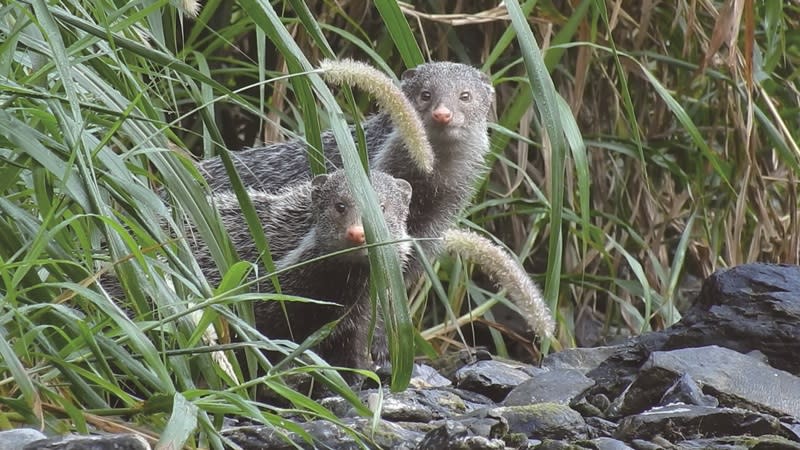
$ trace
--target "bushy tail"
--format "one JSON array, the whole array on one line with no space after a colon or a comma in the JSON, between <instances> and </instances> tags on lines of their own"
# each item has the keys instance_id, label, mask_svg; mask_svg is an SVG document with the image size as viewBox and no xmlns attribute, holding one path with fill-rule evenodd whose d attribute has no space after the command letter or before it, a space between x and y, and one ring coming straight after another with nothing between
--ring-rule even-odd
<instances>
[{"instance_id":1,"label":"bushy tail","mask_svg":"<svg viewBox=\"0 0 800 450\"><path fill-rule=\"evenodd\" d=\"M544 301L541 291L521 266L507 254L504 250L487 239L472 232L453 229L449 229L444 234L444 246L446 251L452 254L457 254L480 267L500 287L507 289L508 296L519 309L525 320L540 337L552 338L555 326L551 311Z\"/></svg>"}]
</instances>

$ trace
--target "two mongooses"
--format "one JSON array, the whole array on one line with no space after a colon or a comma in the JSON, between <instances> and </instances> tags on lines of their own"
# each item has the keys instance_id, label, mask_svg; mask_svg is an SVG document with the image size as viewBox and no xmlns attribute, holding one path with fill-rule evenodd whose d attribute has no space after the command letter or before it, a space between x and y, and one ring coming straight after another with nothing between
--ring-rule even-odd
<instances>
[{"instance_id":1,"label":"two mongooses","mask_svg":"<svg viewBox=\"0 0 800 450\"><path fill-rule=\"evenodd\" d=\"M381 112L365 121L363 125L370 162L373 168L408 181L413 189L408 222L408 234L415 238L440 238L445 230L450 227L473 195L476 181L483 170L484 157L489 152L488 123L491 106L494 100L494 90L488 77L474 68L463 64L447 62L431 62L408 70L401 76L401 89L419 114L434 152L433 172L427 173L416 164L398 133L387 112ZM232 154L234 165L244 185L272 192L293 181L311 178L304 142L297 140L240 151ZM200 169L214 191L229 189L230 183L219 157L200 162ZM342 166L340 154L332 133L328 130L322 137L328 170ZM424 240L419 242L428 256L435 256L441 248L439 240ZM421 272L422 267L413 256L406 270L407 278L412 279Z\"/></svg>"},{"instance_id":2,"label":"two mongooses","mask_svg":"<svg viewBox=\"0 0 800 450\"><path fill-rule=\"evenodd\" d=\"M327 175L319 175L311 181L296 183L275 194L250 189L249 196L270 241L270 248L279 270L307 262L278 276L282 293L335 303L331 305L293 301L289 302L263 301L255 304L256 328L267 337L301 342L324 325L336 319L341 319L330 335L316 346L316 352L332 365L356 368L370 368L372 364L368 344L372 311L369 295L369 262L366 248L315 260L330 253L353 248L366 244L361 216L344 172L340 170ZM380 203L392 239L407 238L406 225L412 191L410 183L375 170L369 176ZM256 261L259 256L235 196L230 192L218 192L212 198L242 260ZM219 275L205 247L201 245L196 247L196 258L211 282L219 281ZM405 262L410 252L409 242L393 243L401 260ZM272 291L272 285L268 280L259 284L262 291ZM377 334L374 339L386 339Z\"/></svg>"}]
</instances>

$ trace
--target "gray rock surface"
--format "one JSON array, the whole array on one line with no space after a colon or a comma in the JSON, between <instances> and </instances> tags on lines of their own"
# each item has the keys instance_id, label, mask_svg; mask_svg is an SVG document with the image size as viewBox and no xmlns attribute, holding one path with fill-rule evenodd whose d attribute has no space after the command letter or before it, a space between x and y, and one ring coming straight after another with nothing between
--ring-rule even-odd
<instances>
[{"instance_id":1,"label":"gray rock surface","mask_svg":"<svg viewBox=\"0 0 800 450\"><path fill-rule=\"evenodd\" d=\"M565 350L547 355L543 360L541 366L546 369L570 369L578 371L584 374L599 367L603 362L618 351L618 346L603 346L605 347L579 348L565 349Z\"/></svg>"},{"instance_id":2,"label":"gray rock surface","mask_svg":"<svg viewBox=\"0 0 800 450\"><path fill-rule=\"evenodd\" d=\"M46 436L38 430L29 428L22 428L4 431L0 431L0 450L20 450L28 444L45 439L46 439Z\"/></svg>"},{"instance_id":3,"label":"gray rock surface","mask_svg":"<svg viewBox=\"0 0 800 450\"><path fill-rule=\"evenodd\" d=\"M624 414L643 410L646 403L655 404L654 398L660 399L679 378L686 374L702 387L704 391L713 393L723 406L740 406L773 414L800 417L800 378L769 366L755 359L732 350L715 346L692 348L660 352L654 352L642 368L639 376L625 395L620 411Z\"/></svg>"},{"instance_id":4,"label":"gray rock surface","mask_svg":"<svg viewBox=\"0 0 800 450\"><path fill-rule=\"evenodd\" d=\"M463 367L457 371L455 375L457 388L471 390L485 395L493 400L498 402L503 400L511 390L523 382L530 379L533 368L518 364L511 364L495 360L483 360Z\"/></svg>"},{"instance_id":5,"label":"gray rock surface","mask_svg":"<svg viewBox=\"0 0 800 450\"><path fill-rule=\"evenodd\" d=\"M535 375L512 389L502 403L505 406L515 406L549 402L550 403L570 404L573 400L594 384L594 380L590 379L577 370L571 369L555 369Z\"/></svg>"},{"instance_id":6,"label":"gray rock surface","mask_svg":"<svg viewBox=\"0 0 800 450\"><path fill-rule=\"evenodd\" d=\"M140 436L131 434L119 434L117 435L79 436L69 436L52 438L40 441L33 442L23 447L22 450L150 450L151 448L148 442Z\"/></svg>"},{"instance_id":7,"label":"gray rock surface","mask_svg":"<svg viewBox=\"0 0 800 450\"><path fill-rule=\"evenodd\" d=\"M681 321L670 329L669 338L665 345L667 349L716 345L736 350L742 353L758 350L768 357L772 366L800 376L800 328L800 302L797 297L800 292L800 266L793 265L756 263L742 265L716 272L704 281L699 297L692 307L685 313Z\"/></svg>"},{"instance_id":8,"label":"gray rock surface","mask_svg":"<svg viewBox=\"0 0 800 450\"><path fill-rule=\"evenodd\" d=\"M296 423L302 430L313 438L314 442L325 443L325 448L342 449L354 449L361 448L352 433L353 429L367 435L372 437L363 443L375 448L388 448L400 450L412 450L425 434L408 430L401 426L387 421L378 421L376 433L370 432L372 423L367 419L359 418L342 420L344 427L325 421L319 420L303 423ZM223 431L223 435L234 442L245 450L293 450L299 448L308 449L317 448L303 439L301 435L296 433L289 433L283 436L275 427L261 426L247 426L234 428Z\"/></svg>"},{"instance_id":9,"label":"gray rock surface","mask_svg":"<svg viewBox=\"0 0 800 450\"><path fill-rule=\"evenodd\" d=\"M487 450L500 450L505 448L505 444L503 440L471 435L463 424L449 420L428 433L422 440L416 448L416 450L457 450L464 449Z\"/></svg>"},{"instance_id":10,"label":"gray rock surface","mask_svg":"<svg viewBox=\"0 0 800 450\"><path fill-rule=\"evenodd\" d=\"M621 420L614 437L626 441L637 438L650 439L658 436L673 442L691 439L737 435L747 435L751 436L774 435L787 437L788 434L778 419L768 415L736 408L715 408L691 405L673 405L666 407L660 407L640 414L629 416Z\"/></svg>"},{"instance_id":11,"label":"gray rock surface","mask_svg":"<svg viewBox=\"0 0 800 450\"><path fill-rule=\"evenodd\" d=\"M558 404L546 403L541 403L534 405L500 407L493 409L492 413L505 418L508 422L510 433L522 433L531 438L541 439L545 438L563 440L587 439L588 435L588 428L581 415L567 406Z\"/></svg>"}]
</instances>

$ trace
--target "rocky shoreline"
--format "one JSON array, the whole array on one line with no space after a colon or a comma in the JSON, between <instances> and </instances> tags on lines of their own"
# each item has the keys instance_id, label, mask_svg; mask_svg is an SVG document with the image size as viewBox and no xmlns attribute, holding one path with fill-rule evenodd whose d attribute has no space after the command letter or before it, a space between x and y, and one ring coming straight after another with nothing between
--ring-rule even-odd
<instances>
[{"instance_id":1,"label":"rocky shoreline","mask_svg":"<svg viewBox=\"0 0 800 450\"><path fill-rule=\"evenodd\" d=\"M464 354L456 371L440 371L418 364L411 388L398 394L370 388L359 393L362 401L372 409L382 408L377 422L358 416L347 402L334 396L320 401L342 420L337 424L323 420L309 421L286 417L316 441L317 448L360 449L356 436L372 448L432 450L442 449L800 449L800 266L749 264L714 273L704 283L697 300L680 322L664 331L644 334L615 346L564 350L547 356L539 367L496 359L485 353ZM0 431L0 450L63 449L149 449L147 442L132 436L45 438L33 430ZM290 433L291 444L272 427L230 423L222 433L230 442L244 449L316 448L297 433ZM27 436L9 445L14 433Z\"/></svg>"}]
</instances>

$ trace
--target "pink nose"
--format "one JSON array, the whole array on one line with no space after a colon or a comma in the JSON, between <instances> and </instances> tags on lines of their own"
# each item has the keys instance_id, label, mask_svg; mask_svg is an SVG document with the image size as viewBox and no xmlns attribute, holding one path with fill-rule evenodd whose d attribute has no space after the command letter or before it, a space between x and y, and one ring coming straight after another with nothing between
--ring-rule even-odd
<instances>
[{"instance_id":1,"label":"pink nose","mask_svg":"<svg viewBox=\"0 0 800 450\"><path fill-rule=\"evenodd\" d=\"M348 241L356 245L361 245L365 243L365 235L363 226L354 225L347 228L345 239Z\"/></svg>"},{"instance_id":2,"label":"pink nose","mask_svg":"<svg viewBox=\"0 0 800 450\"><path fill-rule=\"evenodd\" d=\"M440 124L445 125L449 124L451 122L453 115L451 110L444 106L440 106L432 111L432 117L434 121Z\"/></svg>"}]
</instances>

